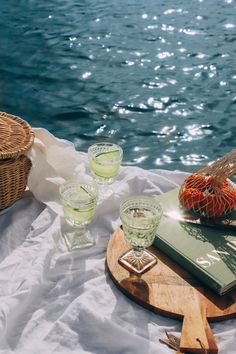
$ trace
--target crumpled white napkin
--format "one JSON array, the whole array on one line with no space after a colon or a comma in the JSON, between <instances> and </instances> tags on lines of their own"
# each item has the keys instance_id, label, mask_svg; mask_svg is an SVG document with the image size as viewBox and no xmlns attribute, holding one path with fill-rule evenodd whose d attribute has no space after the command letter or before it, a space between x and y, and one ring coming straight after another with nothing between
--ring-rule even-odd
<instances>
[{"instance_id":1,"label":"crumpled white napkin","mask_svg":"<svg viewBox=\"0 0 236 354\"><path fill-rule=\"evenodd\" d=\"M77 179L80 177L86 178L85 167L83 159L83 153L76 151L72 142L57 138L43 128L34 128L35 138L34 144L27 154L32 163L32 166L28 178L28 187L35 197L37 199L48 205L52 210L61 215L62 213L62 209L59 202L59 194L58 192L59 186L69 179Z\"/></svg>"}]
</instances>

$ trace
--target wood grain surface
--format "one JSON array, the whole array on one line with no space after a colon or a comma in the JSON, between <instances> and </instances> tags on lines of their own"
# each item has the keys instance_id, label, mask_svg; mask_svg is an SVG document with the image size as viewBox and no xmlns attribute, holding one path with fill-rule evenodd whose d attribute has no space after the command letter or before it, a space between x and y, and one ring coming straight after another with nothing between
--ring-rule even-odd
<instances>
[{"instance_id":1,"label":"wood grain surface","mask_svg":"<svg viewBox=\"0 0 236 354\"><path fill-rule=\"evenodd\" d=\"M204 354L214 354L218 353L217 345L208 321L219 321L234 317L236 316L236 289L223 296L219 296L206 287L182 268L175 263L167 256L154 247L150 247L149 250L158 257L158 263L150 270L141 276L138 276L129 272L118 264L118 258L131 247L126 243L122 229L117 229L111 237L108 243L106 261L107 270L114 282L123 293L140 305L150 310L163 315L183 321L180 345L181 352L186 352Z\"/></svg>"}]
</instances>

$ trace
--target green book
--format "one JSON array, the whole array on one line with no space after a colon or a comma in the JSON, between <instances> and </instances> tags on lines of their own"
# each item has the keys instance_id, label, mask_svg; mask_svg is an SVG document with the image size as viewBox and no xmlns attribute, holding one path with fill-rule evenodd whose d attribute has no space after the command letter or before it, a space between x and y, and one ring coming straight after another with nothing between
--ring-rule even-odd
<instances>
[{"instance_id":1,"label":"green book","mask_svg":"<svg viewBox=\"0 0 236 354\"><path fill-rule=\"evenodd\" d=\"M153 245L162 251L210 288L215 292L222 295L236 287L236 212L231 213L227 220L223 219L211 226L202 224L202 220L197 216L193 214L187 215L183 210L179 204L178 195L179 190L175 189L157 197L162 205L164 213ZM186 216L192 218L194 223L185 221Z\"/></svg>"}]
</instances>

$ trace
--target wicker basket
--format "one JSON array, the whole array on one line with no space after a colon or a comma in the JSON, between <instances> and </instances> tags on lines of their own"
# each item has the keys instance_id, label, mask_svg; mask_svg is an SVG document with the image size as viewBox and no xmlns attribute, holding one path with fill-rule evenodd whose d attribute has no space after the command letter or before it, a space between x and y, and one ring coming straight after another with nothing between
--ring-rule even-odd
<instances>
[{"instance_id":1,"label":"wicker basket","mask_svg":"<svg viewBox=\"0 0 236 354\"><path fill-rule=\"evenodd\" d=\"M10 206L21 197L26 187L28 175L31 167L31 162L25 154L33 144L34 140L34 134L29 124L20 118L4 112L0 112L0 210L4 209Z\"/></svg>"}]
</instances>

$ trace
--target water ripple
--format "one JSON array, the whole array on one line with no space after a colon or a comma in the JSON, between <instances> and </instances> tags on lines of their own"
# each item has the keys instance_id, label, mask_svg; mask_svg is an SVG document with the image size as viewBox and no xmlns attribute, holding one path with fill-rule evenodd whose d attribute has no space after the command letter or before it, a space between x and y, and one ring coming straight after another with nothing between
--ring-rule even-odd
<instances>
[{"instance_id":1,"label":"water ripple","mask_svg":"<svg viewBox=\"0 0 236 354\"><path fill-rule=\"evenodd\" d=\"M73 141L77 149L85 151L91 143L100 140L111 140L121 144L124 150L124 164L133 164L148 168L158 167L172 169L183 169L191 171L204 165L235 147L236 85L236 21L236 6L233 0L214 2L214 12L210 1L186 2L156 2L152 0L144 2L126 1L89 0L85 2L53 0L49 2L24 0L12 6L10 2L3 2L1 11L0 54L0 97L1 109L22 116L34 126L42 126L59 136Z\"/></svg>"}]
</instances>

